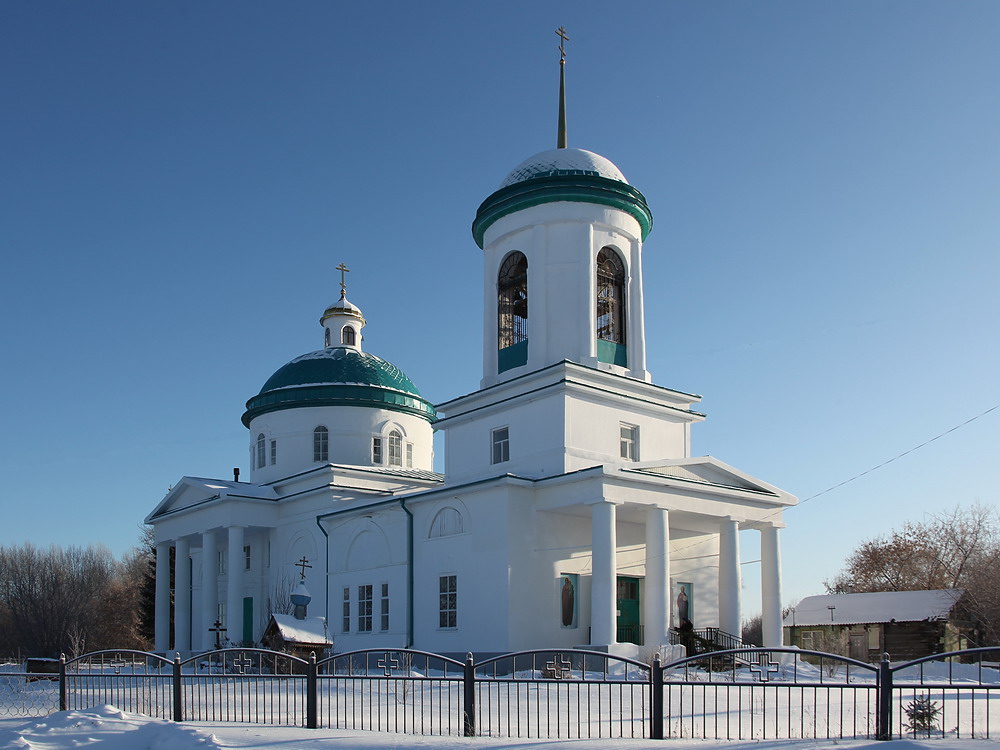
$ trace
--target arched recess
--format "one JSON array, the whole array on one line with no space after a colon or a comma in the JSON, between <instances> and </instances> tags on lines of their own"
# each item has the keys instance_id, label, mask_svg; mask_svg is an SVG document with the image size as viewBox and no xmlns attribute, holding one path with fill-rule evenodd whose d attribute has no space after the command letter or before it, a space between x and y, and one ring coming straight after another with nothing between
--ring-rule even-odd
<instances>
[{"instance_id":1,"label":"arched recess","mask_svg":"<svg viewBox=\"0 0 1000 750\"><path fill-rule=\"evenodd\" d=\"M391 561L389 541L381 528L369 520L363 528L356 533L348 546L348 550L345 558L344 571L362 570L387 566Z\"/></svg>"},{"instance_id":2,"label":"arched recess","mask_svg":"<svg viewBox=\"0 0 1000 750\"><path fill-rule=\"evenodd\" d=\"M354 346L356 345L356 333L354 328L346 324L342 329L341 334L341 343L345 345Z\"/></svg>"}]
</instances>

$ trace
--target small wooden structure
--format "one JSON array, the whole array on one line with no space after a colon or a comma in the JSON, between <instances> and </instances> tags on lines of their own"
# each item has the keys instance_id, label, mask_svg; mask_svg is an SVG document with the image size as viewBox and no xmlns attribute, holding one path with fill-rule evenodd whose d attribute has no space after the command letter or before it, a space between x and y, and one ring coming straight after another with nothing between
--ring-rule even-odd
<instances>
[{"instance_id":1,"label":"small wooden structure","mask_svg":"<svg viewBox=\"0 0 1000 750\"><path fill-rule=\"evenodd\" d=\"M967 636L973 629L973 623L967 619L962 603L963 591L959 589L940 590L884 592L826 595L807 597L790 610L784 621L784 644L805 649L838 653L866 662L878 662L882 653L888 653L893 661L914 659L933 654L968 648Z\"/></svg>"},{"instance_id":2,"label":"small wooden structure","mask_svg":"<svg viewBox=\"0 0 1000 750\"><path fill-rule=\"evenodd\" d=\"M291 654L305 659L309 658L310 653L314 653L320 659L333 644L328 634L325 618L321 617L306 617L300 620L291 615L281 614L272 614L262 637L262 642L266 648Z\"/></svg>"}]
</instances>

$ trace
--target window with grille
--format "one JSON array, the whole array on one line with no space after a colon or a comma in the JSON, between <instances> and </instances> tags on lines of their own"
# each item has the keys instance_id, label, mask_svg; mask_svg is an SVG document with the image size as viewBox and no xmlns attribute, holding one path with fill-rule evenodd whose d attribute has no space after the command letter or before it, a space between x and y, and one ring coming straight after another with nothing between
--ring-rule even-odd
<instances>
[{"instance_id":1,"label":"window with grille","mask_svg":"<svg viewBox=\"0 0 1000 750\"><path fill-rule=\"evenodd\" d=\"M625 267L618 253L610 247L603 247L597 258L597 338L624 345L626 341L625 334Z\"/></svg>"},{"instance_id":2,"label":"window with grille","mask_svg":"<svg viewBox=\"0 0 1000 750\"><path fill-rule=\"evenodd\" d=\"M406 468L413 468L413 443L407 443L405 447L406 449Z\"/></svg>"},{"instance_id":3,"label":"window with grille","mask_svg":"<svg viewBox=\"0 0 1000 750\"><path fill-rule=\"evenodd\" d=\"M273 465L276 463L277 453L277 440L270 440L270 464Z\"/></svg>"},{"instance_id":4,"label":"window with grille","mask_svg":"<svg viewBox=\"0 0 1000 750\"><path fill-rule=\"evenodd\" d=\"M350 632L351 617L350 594L350 587L343 587L342 620L342 632L346 633Z\"/></svg>"},{"instance_id":5,"label":"window with grille","mask_svg":"<svg viewBox=\"0 0 1000 750\"><path fill-rule=\"evenodd\" d=\"M256 464L257 468L261 468L265 466L265 438L262 432L257 436L256 445Z\"/></svg>"},{"instance_id":6,"label":"window with grille","mask_svg":"<svg viewBox=\"0 0 1000 750\"><path fill-rule=\"evenodd\" d=\"M639 426L624 423L620 423L620 450L621 458L631 461L639 461Z\"/></svg>"},{"instance_id":7,"label":"window with grille","mask_svg":"<svg viewBox=\"0 0 1000 750\"><path fill-rule=\"evenodd\" d=\"M381 583L381 600L380 623L380 630L385 631L389 631L389 613L390 609L389 594L389 583Z\"/></svg>"},{"instance_id":8,"label":"window with grille","mask_svg":"<svg viewBox=\"0 0 1000 750\"><path fill-rule=\"evenodd\" d=\"M372 629L372 585L358 585L358 613L357 617L358 627L358 632L370 632Z\"/></svg>"},{"instance_id":9,"label":"window with grille","mask_svg":"<svg viewBox=\"0 0 1000 750\"><path fill-rule=\"evenodd\" d=\"M383 460L382 453L382 438L375 436L372 441L372 459L374 464L382 464Z\"/></svg>"},{"instance_id":10,"label":"window with grille","mask_svg":"<svg viewBox=\"0 0 1000 750\"><path fill-rule=\"evenodd\" d=\"M329 460L329 436L328 429L322 425L315 428L313 436L314 458L313 460L317 462L324 462Z\"/></svg>"},{"instance_id":11,"label":"window with grille","mask_svg":"<svg viewBox=\"0 0 1000 750\"><path fill-rule=\"evenodd\" d=\"M503 349L526 340L528 336L528 318L527 259L523 253L513 252L506 257L501 266L498 276L498 349Z\"/></svg>"},{"instance_id":12,"label":"window with grille","mask_svg":"<svg viewBox=\"0 0 1000 750\"><path fill-rule=\"evenodd\" d=\"M400 432L396 430L392 430L389 434L388 439L388 462L390 466L402 466L402 436Z\"/></svg>"},{"instance_id":13,"label":"window with grille","mask_svg":"<svg viewBox=\"0 0 1000 750\"><path fill-rule=\"evenodd\" d=\"M244 545L244 570L251 570L252 560L252 553L250 545Z\"/></svg>"},{"instance_id":14,"label":"window with grille","mask_svg":"<svg viewBox=\"0 0 1000 750\"><path fill-rule=\"evenodd\" d=\"M446 575L439 578L439 628L453 628L457 627L457 575Z\"/></svg>"},{"instance_id":15,"label":"window with grille","mask_svg":"<svg viewBox=\"0 0 1000 750\"><path fill-rule=\"evenodd\" d=\"M356 333L353 327L349 326L344 326L341 333L342 335L342 344L347 345L354 346L356 342Z\"/></svg>"},{"instance_id":16,"label":"window with grille","mask_svg":"<svg viewBox=\"0 0 1000 750\"><path fill-rule=\"evenodd\" d=\"M491 434L492 438L492 452L491 463L496 464L508 461L510 456L509 451L509 427L503 427L492 430Z\"/></svg>"}]
</instances>

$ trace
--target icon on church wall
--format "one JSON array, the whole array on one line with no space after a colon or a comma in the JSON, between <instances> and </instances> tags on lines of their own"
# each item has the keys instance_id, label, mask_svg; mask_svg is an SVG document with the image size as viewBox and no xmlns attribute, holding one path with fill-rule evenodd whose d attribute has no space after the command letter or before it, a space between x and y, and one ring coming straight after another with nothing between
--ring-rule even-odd
<instances>
[{"instance_id":1,"label":"icon on church wall","mask_svg":"<svg viewBox=\"0 0 1000 750\"><path fill-rule=\"evenodd\" d=\"M561 611L561 626L565 628L577 628L578 577L579 578L577 574L561 574L559 579Z\"/></svg>"},{"instance_id":2,"label":"icon on church wall","mask_svg":"<svg viewBox=\"0 0 1000 750\"><path fill-rule=\"evenodd\" d=\"M689 630L693 629L693 584L689 582L675 582L673 589L673 593L674 627L680 630Z\"/></svg>"}]
</instances>

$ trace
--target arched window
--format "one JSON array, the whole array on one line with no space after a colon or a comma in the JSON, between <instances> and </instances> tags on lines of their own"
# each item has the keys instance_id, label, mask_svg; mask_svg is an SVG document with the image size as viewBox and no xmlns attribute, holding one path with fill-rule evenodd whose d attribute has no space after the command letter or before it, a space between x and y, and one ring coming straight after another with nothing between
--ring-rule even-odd
<instances>
[{"instance_id":1,"label":"arched window","mask_svg":"<svg viewBox=\"0 0 1000 750\"><path fill-rule=\"evenodd\" d=\"M353 327L345 325L342 330L341 334L342 344L347 345L354 346L356 342L356 333Z\"/></svg>"},{"instance_id":2,"label":"arched window","mask_svg":"<svg viewBox=\"0 0 1000 750\"><path fill-rule=\"evenodd\" d=\"M396 430L392 430L389 434L388 439L388 464L391 466L402 466L402 436L400 432Z\"/></svg>"},{"instance_id":3,"label":"arched window","mask_svg":"<svg viewBox=\"0 0 1000 750\"><path fill-rule=\"evenodd\" d=\"M527 259L523 253L515 251L509 254L502 263L498 276L498 349L503 349L528 339Z\"/></svg>"},{"instance_id":4,"label":"arched window","mask_svg":"<svg viewBox=\"0 0 1000 750\"><path fill-rule=\"evenodd\" d=\"M433 538L459 534L464 533L464 521L460 512L456 508L448 506L442 509L437 513L432 522L429 537Z\"/></svg>"},{"instance_id":5,"label":"arched window","mask_svg":"<svg viewBox=\"0 0 1000 750\"><path fill-rule=\"evenodd\" d=\"M257 435L256 444L256 453L257 457L256 464L257 468L262 468L265 464L265 438L263 433Z\"/></svg>"},{"instance_id":6,"label":"arched window","mask_svg":"<svg viewBox=\"0 0 1000 750\"><path fill-rule=\"evenodd\" d=\"M314 461L319 462L324 462L329 460L329 442L328 429L323 426L319 426L314 429L313 439L314 455Z\"/></svg>"},{"instance_id":7,"label":"arched window","mask_svg":"<svg viewBox=\"0 0 1000 750\"><path fill-rule=\"evenodd\" d=\"M325 347L331 347L331 337L329 328L325 329L324 343Z\"/></svg>"},{"instance_id":8,"label":"arched window","mask_svg":"<svg viewBox=\"0 0 1000 750\"><path fill-rule=\"evenodd\" d=\"M597 310L597 338L622 345L626 344L625 325L626 304L625 297L625 270L623 262L616 251L609 247L603 247L597 257Z\"/></svg>"}]
</instances>

